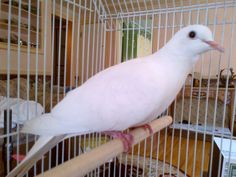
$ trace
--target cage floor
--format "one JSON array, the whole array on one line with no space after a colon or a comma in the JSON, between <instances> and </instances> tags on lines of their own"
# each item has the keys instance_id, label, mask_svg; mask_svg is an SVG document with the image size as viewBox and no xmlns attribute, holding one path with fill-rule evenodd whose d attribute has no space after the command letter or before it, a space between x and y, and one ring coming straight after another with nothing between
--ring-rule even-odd
<instances>
[{"instance_id":1,"label":"cage floor","mask_svg":"<svg viewBox=\"0 0 236 177\"><path fill-rule=\"evenodd\" d=\"M209 164L211 148L211 142L205 140L205 146L203 149L203 142L200 138L196 139L196 144L194 138L190 137L188 142L187 137L180 136L179 132L175 132L172 140L172 132L168 130L165 137L165 131L161 131L159 139L156 133L153 137L153 143L151 143L151 138L148 138L146 144L146 152L144 150L145 143L143 141L140 145L140 154L142 157L145 153L146 157L150 157L151 153L154 160L157 156L158 151L158 160L168 163L184 172L185 170L187 175L192 176L193 168L195 168L195 177L199 177L201 171L207 174ZM138 146L135 146L134 150L134 154L138 156ZM188 152L188 157L186 160L186 152ZM203 159L203 169L201 169L202 163ZM197 155L194 157L195 151ZM152 147L152 154L151 151L151 145ZM158 140L160 144L158 145ZM171 151L173 155L171 156ZM173 139L173 144L172 142ZM195 165L194 163L195 160Z\"/></svg>"}]
</instances>

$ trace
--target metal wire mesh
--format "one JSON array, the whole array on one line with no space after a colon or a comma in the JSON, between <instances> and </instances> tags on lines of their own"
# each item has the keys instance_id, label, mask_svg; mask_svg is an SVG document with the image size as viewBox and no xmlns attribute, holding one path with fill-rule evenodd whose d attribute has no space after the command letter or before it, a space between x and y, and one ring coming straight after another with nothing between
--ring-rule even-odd
<instances>
[{"instance_id":1,"label":"metal wire mesh","mask_svg":"<svg viewBox=\"0 0 236 177\"><path fill-rule=\"evenodd\" d=\"M183 88L165 114L173 115L174 122L170 127L154 135L132 148L130 153L122 154L91 172L86 176L172 176L224 176L228 176L230 172L230 164L235 164L235 142L236 78L233 72L236 70L235 29L236 1L210 0L164 0L128 0L52 0L48 1L36 0L0 0L0 107L1 117L0 141L2 154L0 175L4 176L15 166L19 163L20 154L26 154L38 137L21 134L20 129L24 122L40 114L49 112L69 91L81 85L89 78L105 68L131 59L148 55L159 50L179 29L190 24L203 24L208 26L213 32L215 40L225 47L225 52L222 54L212 51L201 56L200 60L189 75ZM72 137L60 143L46 154L39 162L35 162L34 168L29 171L25 176L34 176L94 148L107 141L109 138L97 133ZM217 148L214 137L220 137L219 150L224 149L223 138L229 139L228 156L219 156L218 162L214 160L216 156L215 152ZM221 171L221 165L225 167L226 161L228 166L225 171ZM4 120L4 110L7 110ZM212 173L217 170L218 174ZM9 111L12 110L12 117Z\"/></svg>"}]
</instances>

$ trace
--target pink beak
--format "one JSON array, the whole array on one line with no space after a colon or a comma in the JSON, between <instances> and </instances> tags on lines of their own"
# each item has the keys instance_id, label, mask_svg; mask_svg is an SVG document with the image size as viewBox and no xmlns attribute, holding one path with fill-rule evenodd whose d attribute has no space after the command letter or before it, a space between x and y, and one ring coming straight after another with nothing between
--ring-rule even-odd
<instances>
[{"instance_id":1,"label":"pink beak","mask_svg":"<svg viewBox=\"0 0 236 177\"><path fill-rule=\"evenodd\" d=\"M218 42L212 41L204 41L204 42L212 47L212 48L217 50L221 52L224 52L224 48L217 43Z\"/></svg>"}]
</instances>

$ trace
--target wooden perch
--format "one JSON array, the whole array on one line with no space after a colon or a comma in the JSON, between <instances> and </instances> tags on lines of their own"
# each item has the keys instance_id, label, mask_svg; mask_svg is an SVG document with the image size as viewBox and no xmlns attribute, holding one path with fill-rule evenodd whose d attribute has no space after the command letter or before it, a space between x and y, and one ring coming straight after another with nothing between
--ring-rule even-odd
<instances>
[{"instance_id":1,"label":"wooden perch","mask_svg":"<svg viewBox=\"0 0 236 177\"><path fill-rule=\"evenodd\" d=\"M96 168L105 163L109 160L115 157L124 151L123 142L119 139L115 139L102 145L92 150L62 164L46 172L42 175L42 174L37 176L40 177L44 176L49 177L63 177L67 176L74 177L80 177L85 175ZM155 133L166 127L172 123L172 118L169 116L165 116L151 122L150 125L153 129L153 133ZM150 136L149 131L142 128L137 128L129 132L133 135L134 139L133 145L137 144L138 143L146 138Z\"/></svg>"}]
</instances>

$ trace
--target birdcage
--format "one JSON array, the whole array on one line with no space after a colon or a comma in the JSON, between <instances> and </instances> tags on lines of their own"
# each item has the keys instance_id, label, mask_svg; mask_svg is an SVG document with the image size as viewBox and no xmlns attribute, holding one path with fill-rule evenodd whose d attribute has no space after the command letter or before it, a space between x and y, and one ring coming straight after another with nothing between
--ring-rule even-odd
<instances>
[{"instance_id":1,"label":"birdcage","mask_svg":"<svg viewBox=\"0 0 236 177\"><path fill-rule=\"evenodd\" d=\"M26 121L45 113L49 113L54 106L64 98L67 93L83 84L86 80L105 68L133 59L147 56L157 51L165 45L177 31L186 26L193 24L202 24L207 26L212 30L215 41L219 42L225 49L224 53L211 51L201 55L199 60L189 74L183 87L176 97L175 101L167 108L163 115L169 115L173 117L173 123L166 128L151 135L136 145L127 153L121 153L99 164L94 168L87 171L85 176L110 176L114 177L133 176L202 176L219 177L236 175L236 138L235 115L236 107L236 78L234 73L236 69L236 36L235 31L236 9L236 0L127 0L0 0L0 119L0 143L1 147L0 176L5 176L20 162L37 140L37 136L20 133L21 128ZM59 173L63 171L63 165L84 154L90 154L95 149L112 140L108 137L97 132L89 134L76 136L65 139L56 145L42 156L39 160L30 162L33 167L25 171L25 176L36 176L56 168L54 176L68 176L68 172L76 163L68 165L64 175ZM99 152L115 149L112 145ZM92 163L91 159L87 163L88 168ZM70 173L70 176L77 176L77 173Z\"/></svg>"}]
</instances>

